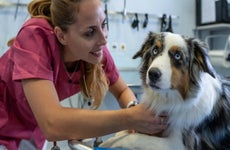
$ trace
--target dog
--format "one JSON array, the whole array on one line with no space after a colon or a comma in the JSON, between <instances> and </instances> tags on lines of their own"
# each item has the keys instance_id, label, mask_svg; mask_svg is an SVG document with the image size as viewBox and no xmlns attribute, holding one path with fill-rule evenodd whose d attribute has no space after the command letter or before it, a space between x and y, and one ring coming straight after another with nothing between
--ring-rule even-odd
<instances>
[{"instance_id":1,"label":"dog","mask_svg":"<svg viewBox=\"0 0 230 150\"><path fill-rule=\"evenodd\" d=\"M130 133L127 131L118 132L115 136L110 138L99 146L104 147L121 148L133 150L225 150L230 148L230 81L218 74L213 67L208 56L208 48L207 44L198 39L188 37L173 33L166 32L156 33L150 32L139 51L132 57L135 58L141 57L140 74L143 87L143 93L140 101L149 109L155 111L158 115L164 112L168 112L168 129L164 133L163 137L152 136L139 133Z\"/></svg>"}]
</instances>

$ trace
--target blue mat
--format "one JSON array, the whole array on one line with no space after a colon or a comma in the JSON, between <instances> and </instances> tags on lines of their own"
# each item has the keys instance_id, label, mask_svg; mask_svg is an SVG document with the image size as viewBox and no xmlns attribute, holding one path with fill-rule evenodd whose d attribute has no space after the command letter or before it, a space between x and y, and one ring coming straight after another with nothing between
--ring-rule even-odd
<instances>
[{"instance_id":1,"label":"blue mat","mask_svg":"<svg viewBox=\"0 0 230 150\"><path fill-rule=\"evenodd\" d=\"M103 148L97 147L93 149L96 150L125 150L127 149L117 148Z\"/></svg>"}]
</instances>

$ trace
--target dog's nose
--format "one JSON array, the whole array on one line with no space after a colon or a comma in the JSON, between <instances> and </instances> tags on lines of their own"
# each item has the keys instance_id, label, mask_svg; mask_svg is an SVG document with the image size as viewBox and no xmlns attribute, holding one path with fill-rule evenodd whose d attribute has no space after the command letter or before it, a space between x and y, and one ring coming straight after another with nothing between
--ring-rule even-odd
<instances>
[{"instance_id":1,"label":"dog's nose","mask_svg":"<svg viewBox=\"0 0 230 150\"><path fill-rule=\"evenodd\" d=\"M155 67L151 68L148 72L149 77L150 81L154 82L155 84L157 81L161 76L161 71L157 68L153 68Z\"/></svg>"}]
</instances>

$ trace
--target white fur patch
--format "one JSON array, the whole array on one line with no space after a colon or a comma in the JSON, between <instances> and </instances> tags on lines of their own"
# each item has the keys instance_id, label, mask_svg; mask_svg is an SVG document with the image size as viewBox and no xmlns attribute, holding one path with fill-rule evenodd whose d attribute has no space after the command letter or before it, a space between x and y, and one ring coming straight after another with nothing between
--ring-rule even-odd
<instances>
[{"instance_id":1,"label":"white fur patch","mask_svg":"<svg viewBox=\"0 0 230 150\"><path fill-rule=\"evenodd\" d=\"M179 91L173 90L163 90L165 91L157 90L154 91L150 88L146 88L142 97L142 100L148 108L155 111L159 113L163 112L167 112L170 114L169 119L169 124L170 124L172 128L182 129L192 125L198 125L198 123L202 121L205 117L211 113L213 107L220 95L219 94L221 91L221 83L217 80L213 78L208 74L206 73L202 73L201 75L200 88L201 86L199 93L196 93L197 97L184 100L182 98L178 92Z\"/></svg>"}]
</instances>

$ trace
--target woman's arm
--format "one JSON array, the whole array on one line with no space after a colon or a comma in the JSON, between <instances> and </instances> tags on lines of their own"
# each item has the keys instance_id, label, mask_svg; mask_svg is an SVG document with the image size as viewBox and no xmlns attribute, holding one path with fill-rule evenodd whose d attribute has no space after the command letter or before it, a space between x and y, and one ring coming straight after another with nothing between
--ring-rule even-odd
<instances>
[{"instance_id":1,"label":"woman's arm","mask_svg":"<svg viewBox=\"0 0 230 150\"><path fill-rule=\"evenodd\" d=\"M55 89L53 82L48 80L34 79L27 79L22 81L24 91L30 106L41 129L48 140L55 140L78 139L82 139L92 137L96 137L101 136L123 130L132 129L145 133L153 133L163 129L163 126L158 124L161 121L153 116L152 112L146 111L141 105L127 109L115 110L111 111L89 110L70 108L62 107L59 102L58 96Z\"/></svg>"},{"instance_id":2,"label":"woman's arm","mask_svg":"<svg viewBox=\"0 0 230 150\"><path fill-rule=\"evenodd\" d=\"M109 89L111 93L115 96L119 103L121 108L126 108L129 102L135 100L136 100L136 98L134 94L124 81L121 77L119 77L115 84L112 85Z\"/></svg>"},{"instance_id":3,"label":"woman's arm","mask_svg":"<svg viewBox=\"0 0 230 150\"><path fill-rule=\"evenodd\" d=\"M63 107L60 105L58 97L54 86L52 81L47 80L33 79L28 79L23 81L23 88L28 101L30 106L41 129L45 135L48 140L78 139L101 136L107 134L108 134L128 128L128 122L124 120L127 114L124 110L118 111L105 111L89 110L70 108Z\"/></svg>"}]
</instances>

